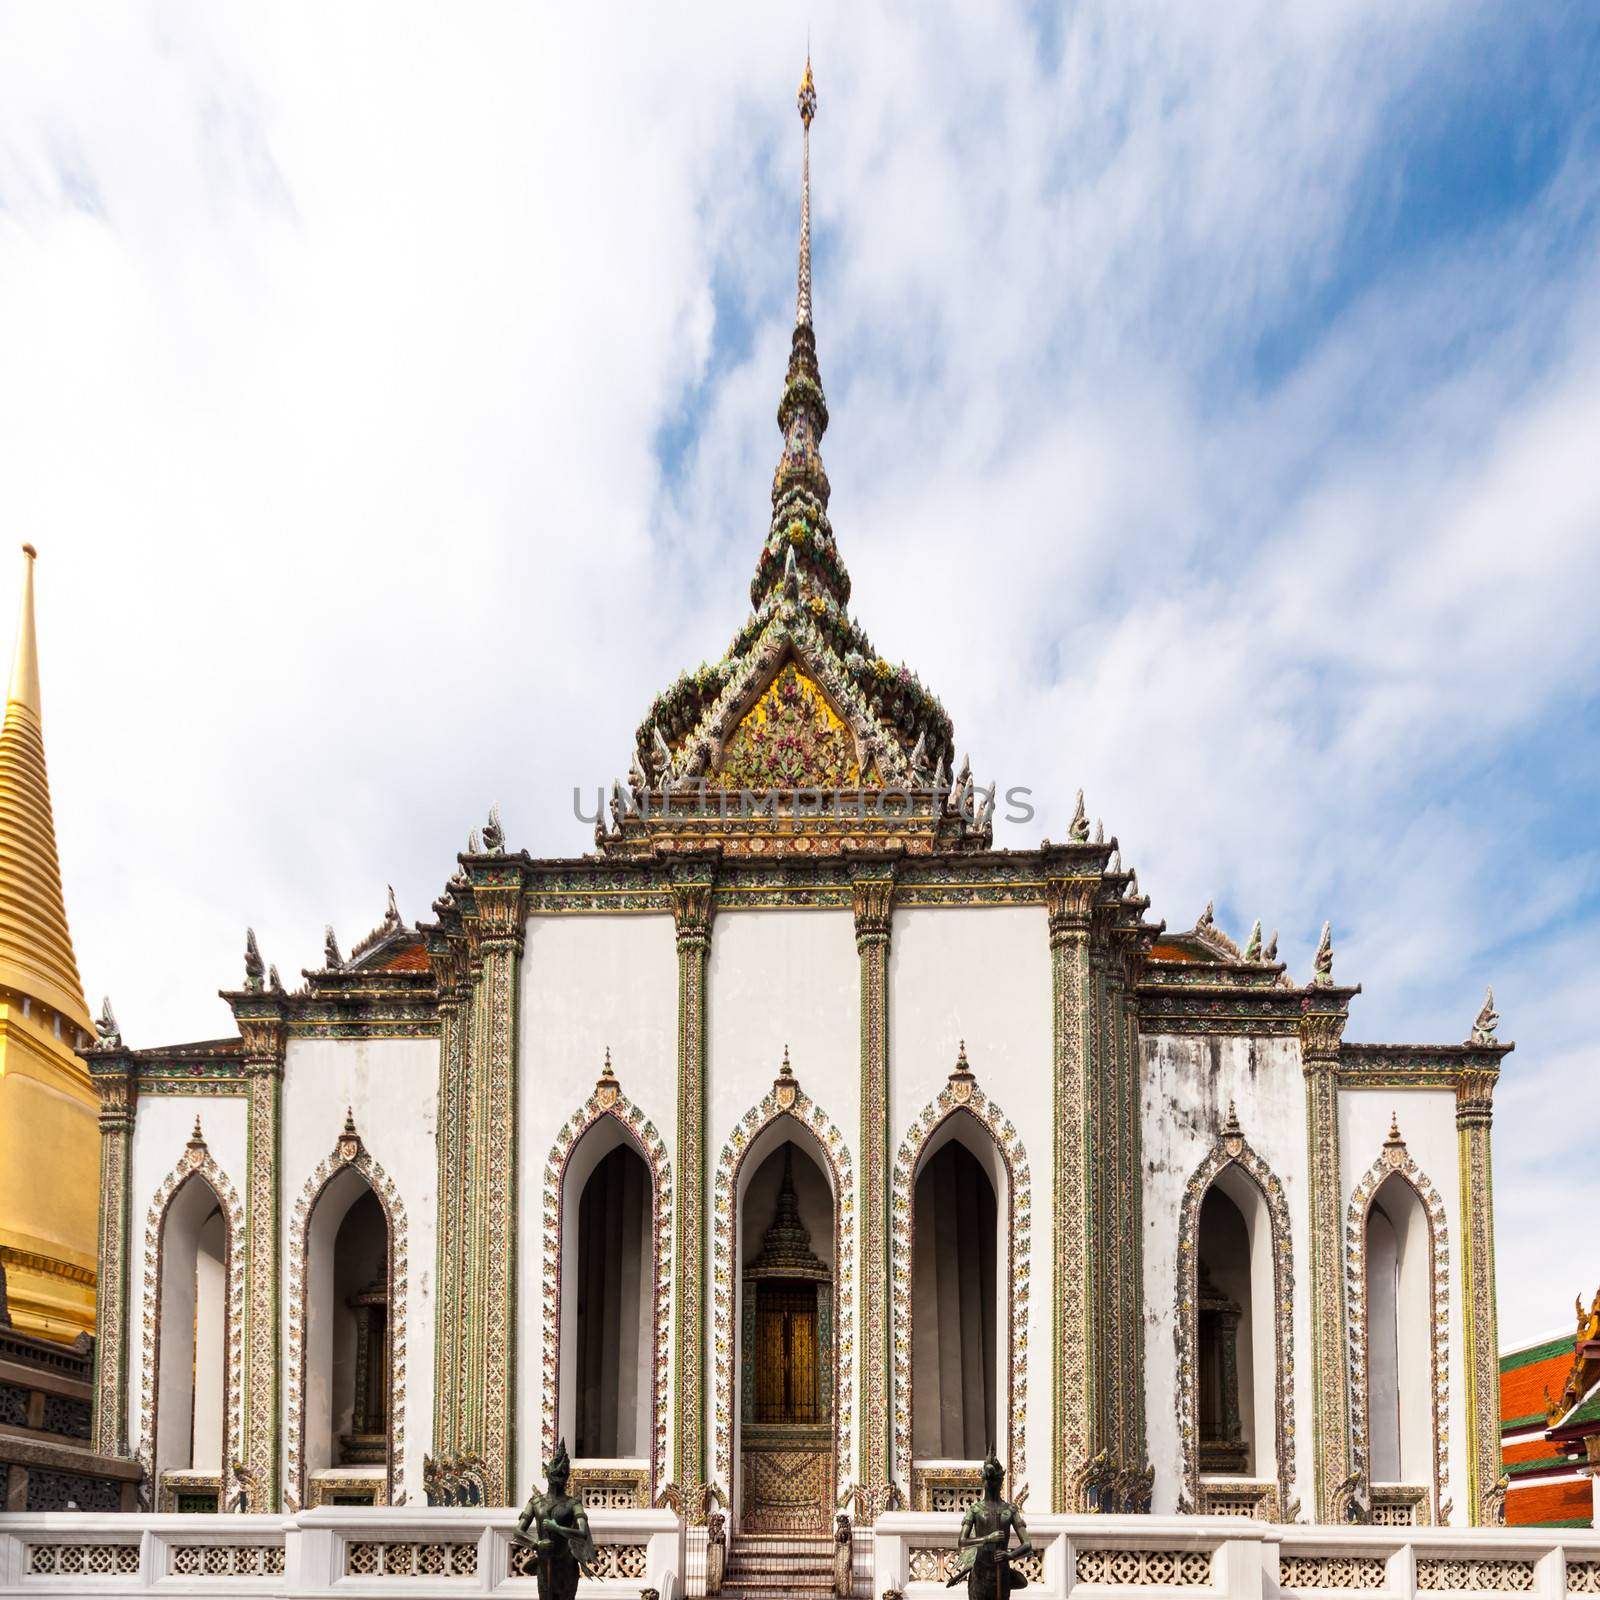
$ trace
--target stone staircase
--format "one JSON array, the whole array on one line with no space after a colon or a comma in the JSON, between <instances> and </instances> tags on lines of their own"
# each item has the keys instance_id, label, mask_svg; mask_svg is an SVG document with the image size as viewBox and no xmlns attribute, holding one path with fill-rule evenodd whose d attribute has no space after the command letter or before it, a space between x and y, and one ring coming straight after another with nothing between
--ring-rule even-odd
<instances>
[{"instance_id":1,"label":"stone staircase","mask_svg":"<svg viewBox=\"0 0 1600 1600\"><path fill-rule=\"evenodd\" d=\"M730 1600L827 1600L834 1595L834 1541L827 1536L743 1533L735 1539L722 1584L722 1594Z\"/></svg>"}]
</instances>

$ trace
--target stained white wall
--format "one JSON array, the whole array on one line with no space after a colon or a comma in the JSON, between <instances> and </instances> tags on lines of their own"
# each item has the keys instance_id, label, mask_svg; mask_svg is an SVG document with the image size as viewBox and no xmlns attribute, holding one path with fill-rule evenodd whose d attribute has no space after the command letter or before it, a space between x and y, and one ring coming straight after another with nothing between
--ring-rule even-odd
<instances>
[{"instance_id":1,"label":"stained white wall","mask_svg":"<svg viewBox=\"0 0 1600 1600\"><path fill-rule=\"evenodd\" d=\"M677 1132L676 1102L677 958L673 917L652 915L548 915L529 918L521 969L518 1031L518 1223L516 1439L516 1498L536 1480L542 1464L544 1318L556 1308L542 1281L545 1167L561 1128L592 1095L608 1046L621 1091L653 1123L674 1162ZM653 1328L645 1348L653 1350Z\"/></svg>"},{"instance_id":2,"label":"stained white wall","mask_svg":"<svg viewBox=\"0 0 1600 1600\"><path fill-rule=\"evenodd\" d=\"M287 1049L281 1111L282 1234L285 1292L295 1206L317 1167L332 1154L349 1106L366 1149L396 1187L407 1218L405 1441L396 1476L395 1495L417 1505L424 1502L423 1457L431 1448L435 1314L437 1179L436 1129L439 1050L437 1040L290 1039ZM284 1294L284 1347L287 1351L288 1292ZM284 1418L284 1446L287 1450L288 1418Z\"/></svg>"},{"instance_id":3,"label":"stained white wall","mask_svg":"<svg viewBox=\"0 0 1600 1600\"><path fill-rule=\"evenodd\" d=\"M976 1081L1019 1130L1032 1181L1032 1238L1028 1340L1028 1417L1025 1476L1011 1488L1032 1484L1032 1503L1047 1505L1051 1448L1051 1297L1053 1284L1050 1191L1053 1106L1052 984L1047 915L1043 907L983 907L901 908L894 913L890 968L891 1156L915 1121L946 1085L963 1039ZM1003 1384L996 1399L1002 1413L1007 1407ZM906 1337L910 1330L895 1328L894 1338Z\"/></svg>"},{"instance_id":4,"label":"stained white wall","mask_svg":"<svg viewBox=\"0 0 1600 1600\"><path fill-rule=\"evenodd\" d=\"M715 922L709 969L706 1161L707 1175L707 1259L709 1264L716 1166L721 1149L744 1114L771 1090L787 1043L795 1076L804 1092L823 1109L848 1146L859 1194L860 1137L859 965L852 912L840 910L720 912ZM703 1312L707 1334L706 1444L708 1471L715 1471L714 1361L711 1348L712 1287L708 1270ZM861 1361L856 1357L855 1407L859 1413ZM754 1217L753 1226L764 1231L771 1214ZM740 1177L747 1180L754 1171L747 1160Z\"/></svg>"},{"instance_id":5,"label":"stained white wall","mask_svg":"<svg viewBox=\"0 0 1600 1600\"><path fill-rule=\"evenodd\" d=\"M1444 1496L1453 1502L1451 1522L1464 1525L1468 1517L1466 1387L1463 1334L1466 1313L1458 1149L1454 1092L1448 1089L1343 1089L1338 1096L1343 1205L1346 1212L1355 1187L1380 1156L1394 1116L1410 1155L1442 1198L1449 1238L1449 1483Z\"/></svg>"},{"instance_id":6,"label":"stained white wall","mask_svg":"<svg viewBox=\"0 0 1600 1600\"><path fill-rule=\"evenodd\" d=\"M1148 1449L1156 1471L1153 1511L1173 1513L1181 1483L1181 1454L1177 1420L1176 1321L1179 1216L1187 1182L1215 1143L1232 1099L1247 1143L1282 1182L1290 1216L1295 1290L1293 1321L1295 1374L1293 1392L1297 1453L1291 1491L1308 1510L1312 1504L1312 1405L1306 1126L1303 1075L1296 1038L1145 1037L1142 1044L1141 1124L1145 1178L1143 1201ZM1258 1438L1271 1423L1257 1415Z\"/></svg>"},{"instance_id":7,"label":"stained white wall","mask_svg":"<svg viewBox=\"0 0 1600 1600\"><path fill-rule=\"evenodd\" d=\"M145 1096L138 1100L130 1163L129 1312L129 1409L127 1424L130 1446L137 1447L143 1388L142 1335L147 1310L153 1310L153 1290L145 1284L143 1269L148 1211L160 1186L182 1160L198 1114L211 1156L231 1182L242 1206L245 1194L246 1110L243 1096Z\"/></svg>"}]
</instances>

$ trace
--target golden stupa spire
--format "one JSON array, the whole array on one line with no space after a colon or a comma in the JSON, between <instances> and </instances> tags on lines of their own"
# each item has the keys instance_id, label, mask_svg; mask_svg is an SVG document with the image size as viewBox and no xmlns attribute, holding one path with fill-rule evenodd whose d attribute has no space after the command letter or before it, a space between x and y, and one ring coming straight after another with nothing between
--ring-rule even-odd
<instances>
[{"instance_id":1,"label":"golden stupa spire","mask_svg":"<svg viewBox=\"0 0 1600 1600\"><path fill-rule=\"evenodd\" d=\"M34 547L24 544L25 563L21 607L3 728L0 732L0 987L50 1008L89 1036L93 1032L66 920L44 751L33 595Z\"/></svg>"}]
</instances>

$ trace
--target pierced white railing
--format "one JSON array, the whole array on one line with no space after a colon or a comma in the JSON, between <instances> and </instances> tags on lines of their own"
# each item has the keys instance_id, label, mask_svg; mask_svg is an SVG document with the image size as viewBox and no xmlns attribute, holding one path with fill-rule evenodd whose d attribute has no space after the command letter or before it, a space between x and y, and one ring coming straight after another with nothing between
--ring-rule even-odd
<instances>
[{"instance_id":1,"label":"pierced white railing","mask_svg":"<svg viewBox=\"0 0 1600 1600\"><path fill-rule=\"evenodd\" d=\"M358 1593L428 1597L476 1594L535 1594L538 1580L512 1539L517 1514L510 1510L405 1507L322 1507L290 1517L220 1515L52 1514L0 1516L0 1596L46 1594L81 1596L168 1593L196 1596L316 1596ZM592 1576L579 1584L579 1600L683 1600L683 1529L670 1510L594 1510L589 1517L599 1551Z\"/></svg>"},{"instance_id":2,"label":"pierced white railing","mask_svg":"<svg viewBox=\"0 0 1600 1600\"><path fill-rule=\"evenodd\" d=\"M1271 1524L1233 1517L1034 1516L1026 1520L1037 1554L1026 1562L1030 1600L1173 1600L1219 1596L1242 1600L1412 1600L1438 1592L1485 1600L1523 1593L1554 1600L1567 1595L1600 1594L1600 1534L1584 1530L1460 1529L1401 1526L1328 1527ZM895 1512L881 1516L873 1529L873 1600L933 1600L944 1595L961 1519L952 1513Z\"/></svg>"}]
</instances>

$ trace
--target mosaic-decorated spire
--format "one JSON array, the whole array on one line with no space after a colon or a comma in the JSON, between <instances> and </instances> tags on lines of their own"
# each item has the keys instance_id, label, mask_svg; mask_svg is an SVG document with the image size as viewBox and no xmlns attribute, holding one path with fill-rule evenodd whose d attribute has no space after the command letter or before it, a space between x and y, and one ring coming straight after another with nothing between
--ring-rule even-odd
<instances>
[{"instance_id":1,"label":"mosaic-decorated spire","mask_svg":"<svg viewBox=\"0 0 1600 1600\"><path fill-rule=\"evenodd\" d=\"M835 545L827 516L830 488L820 453L820 441L829 419L818 366L812 302L809 137L818 102L809 56L797 99L802 126L802 186L795 325L786 379L777 414L784 445L774 476L772 522L751 589L752 604L759 606L766 595L782 586L791 554L799 574L802 594L828 598L841 608L849 602L850 583Z\"/></svg>"},{"instance_id":2,"label":"mosaic-decorated spire","mask_svg":"<svg viewBox=\"0 0 1600 1600\"><path fill-rule=\"evenodd\" d=\"M945 710L910 668L881 656L848 608L852 586L837 549L828 514L830 487L819 449L829 418L819 372L813 320L809 135L819 105L809 57L797 99L802 128L802 182L795 321L787 372L777 414L783 445L771 488L772 515L750 590L752 613L720 660L686 673L656 697L638 730L630 775L630 799L699 784L765 793L816 787L834 790L916 788L930 795L949 778L954 733ZM643 847L641 829L628 827L620 783L613 796L615 831L596 834L602 849ZM926 827L944 826L954 811L940 796L923 802ZM949 822L969 848L989 837L981 827L966 832Z\"/></svg>"}]
</instances>

